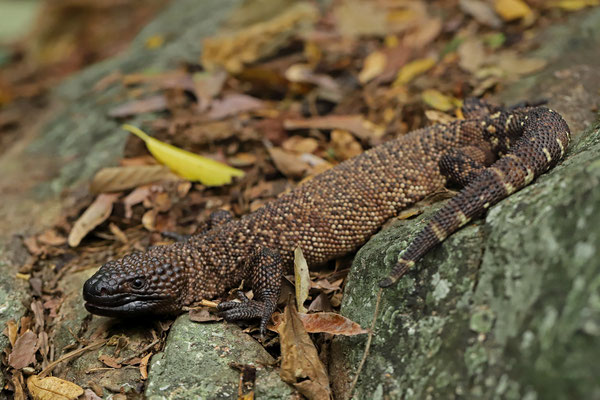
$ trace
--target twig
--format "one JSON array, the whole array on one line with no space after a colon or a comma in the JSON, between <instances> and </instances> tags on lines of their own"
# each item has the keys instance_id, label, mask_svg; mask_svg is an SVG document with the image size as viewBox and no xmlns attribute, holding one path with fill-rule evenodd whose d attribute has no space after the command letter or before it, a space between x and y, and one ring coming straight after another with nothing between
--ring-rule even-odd
<instances>
[{"instance_id":1,"label":"twig","mask_svg":"<svg viewBox=\"0 0 600 400\"><path fill-rule=\"evenodd\" d=\"M362 358L357 369L356 374L349 390L348 399L351 399L354 391L357 384L358 379L368 356L374 332L376 322L379 312L380 303L382 295L383 288L380 288L377 294L377 298L374 312L373 317L369 331L365 348Z\"/></svg>"},{"instance_id":2,"label":"twig","mask_svg":"<svg viewBox=\"0 0 600 400\"><path fill-rule=\"evenodd\" d=\"M51 363L38 374L38 378L43 378L53 370L56 366L62 362L67 361L80 355L87 351L94 350L100 347L105 344L109 340L105 339L102 339L91 344L85 347L70 352L66 354L57 360Z\"/></svg>"}]
</instances>

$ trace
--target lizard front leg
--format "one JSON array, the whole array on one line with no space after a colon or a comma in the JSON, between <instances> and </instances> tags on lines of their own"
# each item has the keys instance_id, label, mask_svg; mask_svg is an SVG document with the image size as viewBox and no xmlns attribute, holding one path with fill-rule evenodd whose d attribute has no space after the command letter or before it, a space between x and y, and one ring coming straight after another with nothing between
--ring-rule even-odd
<instances>
[{"instance_id":1,"label":"lizard front leg","mask_svg":"<svg viewBox=\"0 0 600 400\"><path fill-rule=\"evenodd\" d=\"M477 176L488 166L492 164L494 157L491 151L475 146L467 146L455 149L451 149L442 156L439 162L440 171L449 181L459 185L461 188L466 186L476 179Z\"/></svg>"},{"instance_id":2,"label":"lizard front leg","mask_svg":"<svg viewBox=\"0 0 600 400\"><path fill-rule=\"evenodd\" d=\"M267 328L266 327L271 315L276 308L281 289L281 281L283 273L283 261L279 252L265 247L258 247L245 264L244 276L251 280L252 289L254 294L254 300L249 300L241 291L239 295L241 302L235 301L229 301L220 303L217 309L221 315L228 321L237 320L244 320L260 318L260 331L263 336Z\"/></svg>"}]
</instances>

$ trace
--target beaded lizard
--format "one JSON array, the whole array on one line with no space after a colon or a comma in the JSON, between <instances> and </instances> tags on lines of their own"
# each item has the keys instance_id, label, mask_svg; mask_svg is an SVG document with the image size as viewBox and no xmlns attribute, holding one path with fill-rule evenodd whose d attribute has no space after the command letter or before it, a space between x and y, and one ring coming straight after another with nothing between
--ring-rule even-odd
<instances>
[{"instance_id":1,"label":"beaded lizard","mask_svg":"<svg viewBox=\"0 0 600 400\"><path fill-rule=\"evenodd\" d=\"M252 213L235 220L223 211L211 216L212 229L171 245L151 247L146 253L137 252L103 265L84 285L83 292L87 310L96 314L121 317L173 313L200 300L221 296L244 280L251 283L255 299L220 303L218 309L227 320L259 318L262 333L278 301L283 273L293 265L293 250L300 246L309 265L317 265L356 250L389 219L397 215L400 210L418 201L452 181L464 188L444 205L413 240L389 275L379 283L383 288L392 285L434 246L494 204L527 185L562 159L570 139L569 127L559 114L545 107L518 106L513 108L496 107L477 99L467 99L463 107L465 118L416 130L399 138L381 144L318 175Z\"/></svg>"}]
</instances>

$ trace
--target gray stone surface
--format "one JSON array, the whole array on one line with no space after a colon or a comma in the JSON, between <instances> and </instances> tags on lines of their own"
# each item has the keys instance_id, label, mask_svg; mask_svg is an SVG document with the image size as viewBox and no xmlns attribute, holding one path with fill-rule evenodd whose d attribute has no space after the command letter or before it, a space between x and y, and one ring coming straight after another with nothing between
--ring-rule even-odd
<instances>
[{"instance_id":1,"label":"gray stone surface","mask_svg":"<svg viewBox=\"0 0 600 400\"><path fill-rule=\"evenodd\" d=\"M371 352L359 382L356 398L366 398L367 394L374 393L376 398L459 398L537 399L558 398L600 398L600 369L597 360L600 355L600 262L597 257L600 238L600 130L596 129L571 155L565 163L530 186L492 208L485 220L461 230L432 252L419 265L419 271L408 275L394 289L385 291ZM388 271L408 242L425 223L429 213L413 221L398 222L376 236L357 254L345 293L342 313L365 326L369 325L373 314L377 281ZM363 352L364 338L336 338L333 345L333 370L338 371L333 383L339 393L344 393Z\"/></svg>"},{"instance_id":2,"label":"gray stone surface","mask_svg":"<svg viewBox=\"0 0 600 400\"><path fill-rule=\"evenodd\" d=\"M226 399L237 398L240 373L229 366L231 362L255 365L257 370L255 397L259 399L287 399L294 391L280 379L278 369L270 367L276 362L264 349L261 345L235 325L231 324L192 323L186 314L177 319L170 332L164 351L152 357L150 370L151 374L145 394L151 400L174 399Z\"/></svg>"},{"instance_id":3,"label":"gray stone surface","mask_svg":"<svg viewBox=\"0 0 600 400\"><path fill-rule=\"evenodd\" d=\"M93 87L101 79L113 73L156 72L172 69L183 62L197 62L200 57L203 38L214 33L236 8L242 0L203 0L201 6L195 0L175 0L164 10L135 39L128 50L121 55L85 69L60 85L51 95L52 109L42 115L32 115L30 121L23 121L20 140L8 149L2 149L0 160L2 202L0 212L3 228L0 234L0 327L4 327L9 319L18 319L25 311L22 302L28 298L27 282L14 278L18 268L27 260L19 235L25 236L45 230L78 197L65 195L85 188L96 171L102 167L115 164L122 156L122 150L129 135L119 128L119 122L107 116L108 110L128 100L126 91L119 83L100 90ZM86 369L101 366L97 360L103 350L86 354L65 369L64 376L84 386L91 380L100 379L100 385L118 390L121 386L132 387L134 382L139 380L139 374L135 369L86 374ZM57 344L59 351L73 340L70 331L79 332L87 315L80 297L81 285L85 273L70 277L63 283L68 298L59 316ZM144 44L147 38L157 33L165 38L165 43L160 49L147 49ZM143 336L143 329L127 327L134 345L138 333ZM0 335L0 348L7 346L6 336ZM132 121L138 123L153 116L146 115ZM99 323L95 318L90 324L91 331Z\"/></svg>"},{"instance_id":4,"label":"gray stone surface","mask_svg":"<svg viewBox=\"0 0 600 400\"><path fill-rule=\"evenodd\" d=\"M416 271L403 278L395 288L384 291L372 348L358 383L355 398L394 399L451 398L518 399L578 398L600 398L600 283L600 129L597 121L582 134L581 127L595 120L593 105L598 103L598 83L600 30L600 9L571 18L565 26L551 28L543 37L543 47L536 53L551 60L547 69L505 91L501 98L510 103L542 96L548 98L551 106L564 114L576 136L563 163L526 188L491 208L487 216L453 235L420 262ZM370 325L374 309L378 280L382 278L434 210L411 221L398 221L374 237L357 253L344 295L341 313L365 326ZM333 341L330 369L337 397L344 399L364 349L365 337L338 338Z\"/></svg>"}]
</instances>

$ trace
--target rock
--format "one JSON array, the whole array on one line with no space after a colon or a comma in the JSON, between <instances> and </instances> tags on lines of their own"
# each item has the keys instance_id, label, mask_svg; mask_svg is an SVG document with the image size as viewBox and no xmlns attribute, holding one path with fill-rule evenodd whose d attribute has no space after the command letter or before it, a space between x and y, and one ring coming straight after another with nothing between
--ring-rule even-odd
<instances>
[{"instance_id":1,"label":"rock","mask_svg":"<svg viewBox=\"0 0 600 400\"><path fill-rule=\"evenodd\" d=\"M224 399L237 398L240 373L229 366L229 363L251 364L257 367L255 398L260 399L287 399L293 392L292 388L280 380L278 368L269 367L276 362L261 345L234 324L199 324L190 321L186 314L177 319L171 329L164 352L154 355L151 360L150 375L145 394L149 400L174 399Z\"/></svg>"},{"instance_id":2,"label":"rock","mask_svg":"<svg viewBox=\"0 0 600 400\"><path fill-rule=\"evenodd\" d=\"M476 221L453 235L429 254L393 288L384 291L372 346L356 388L355 398L393 399L454 398L538 399L543 398L600 398L600 301L600 189L600 126L598 122L574 140L563 163L538 179L533 184L492 207L484 219ZM561 59L528 81L526 91L521 83L502 97L510 102L534 98L540 93L551 100L550 106L562 112L578 134L583 114L591 122L590 103L582 104L583 100L596 101L598 83L595 79L599 62L596 50L600 42L600 23L593 25L590 21L600 21L600 11L571 19L566 27L551 29L546 36L546 46L565 45L551 54L561 54ZM434 210L413 220L398 221L372 238L357 254L345 290L341 313L367 327L371 324L378 289L377 283L388 271ZM336 337L333 342L330 369L337 398L345 398L364 350L365 337ZM577 49L579 63L574 65L568 40L552 40L553 33L574 35L584 25L588 36ZM569 94L581 92L575 101ZM540 54L551 53L542 47Z\"/></svg>"}]
</instances>

